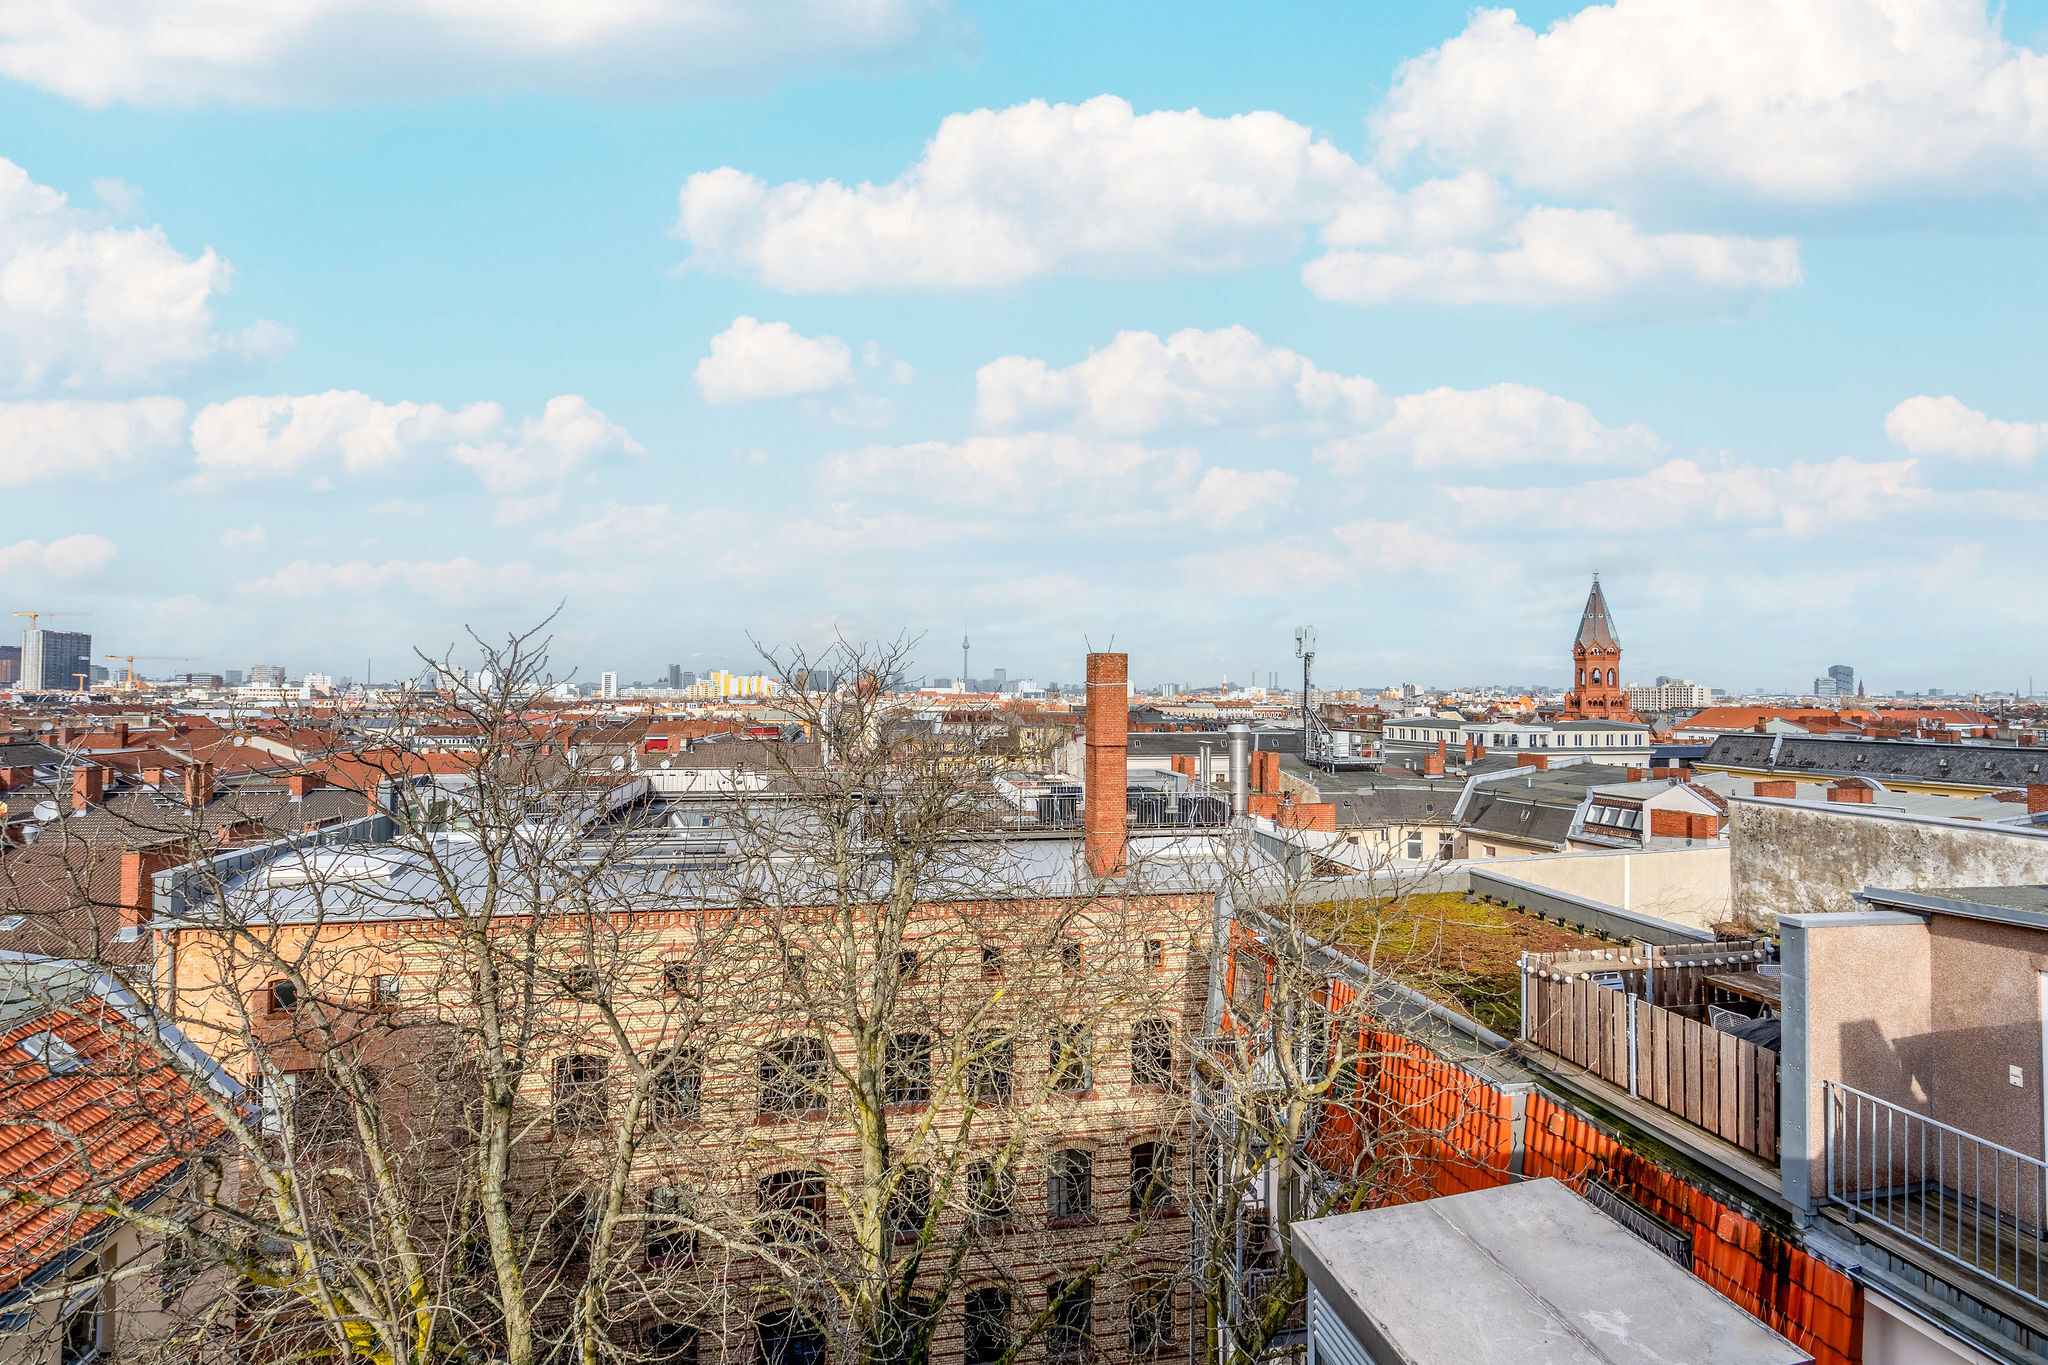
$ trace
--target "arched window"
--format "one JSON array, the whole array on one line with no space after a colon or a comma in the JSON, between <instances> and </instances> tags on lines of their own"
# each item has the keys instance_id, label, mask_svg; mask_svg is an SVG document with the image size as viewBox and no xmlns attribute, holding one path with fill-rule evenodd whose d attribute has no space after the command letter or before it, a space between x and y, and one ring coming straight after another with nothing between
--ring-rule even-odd
<instances>
[{"instance_id":1,"label":"arched window","mask_svg":"<svg viewBox=\"0 0 2048 1365\"><path fill-rule=\"evenodd\" d=\"M1177 1078L1170 1025L1163 1019L1141 1019L1134 1025L1132 1034L1131 1081L1134 1086L1169 1087Z\"/></svg>"},{"instance_id":2,"label":"arched window","mask_svg":"<svg viewBox=\"0 0 2048 1365\"><path fill-rule=\"evenodd\" d=\"M885 1221L893 1240L899 1243L914 1242L921 1236L931 1208L931 1185L929 1173L921 1167L910 1167L902 1172L885 1208Z\"/></svg>"},{"instance_id":3,"label":"arched window","mask_svg":"<svg viewBox=\"0 0 2048 1365\"><path fill-rule=\"evenodd\" d=\"M884 1083L887 1102L891 1104L921 1104L929 1102L931 1095L931 1063L932 1041L929 1035L918 1033L901 1033L888 1038L884 1051Z\"/></svg>"},{"instance_id":4,"label":"arched window","mask_svg":"<svg viewBox=\"0 0 2048 1365\"><path fill-rule=\"evenodd\" d=\"M1054 1090L1067 1093L1086 1092L1092 1086L1088 1035L1084 1026L1077 1024L1061 1024L1054 1027L1050 1041L1049 1072Z\"/></svg>"},{"instance_id":5,"label":"arched window","mask_svg":"<svg viewBox=\"0 0 2048 1365\"><path fill-rule=\"evenodd\" d=\"M1128 1311L1129 1348L1133 1357L1153 1356L1171 1340L1173 1323L1171 1281L1164 1276L1139 1276L1130 1281Z\"/></svg>"},{"instance_id":6,"label":"arched window","mask_svg":"<svg viewBox=\"0 0 2048 1365\"><path fill-rule=\"evenodd\" d=\"M1088 1354L1092 1333L1092 1281L1082 1278L1054 1285L1050 1297L1050 1318L1044 1334L1046 1356L1051 1360L1070 1361L1083 1359Z\"/></svg>"},{"instance_id":7,"label":"arched window","mask_svg":"<svg viewBox=\"0 0 2048 1365\"><path fill-rule=\"evenodd\" d=\"M966 1068L966 1087L973 1102L984 1105L1007 1104L1012 1096L1014 1073L1014 1041L995 1029L975 1032L969 1041L971 1052Z\"/></svg>"},{"instance_id":8,"label":"arched window","mask_svg":"<svg viewBox=\"0 0 2048 1365\"><path fill-rule=\"evenodd\" d=\"M801 1035L780 1040L768 1047L761 1064L761 1111L765 1114L789 1115L814 1111L824 1107L827 1078L827 1065L822 1044L815 1037Z\"/></svg>"},{"instance_id":9,"label":"arched window","mask_svg":"<svg viewBox=\"0 0 2048 1365\"><path fill-rule=\"evenodd\" d=\"M825 1209L825 1181L819 1173L804 1168L775 1172L760 1181L760 1230L764 1239L773 1242L803 1242L812 1240L822 1231Z\"/></svg>"},{"instance_id":10,"label":"arched window","mask_svg":"<svg viewBox=\"0 0 2048 1365\"><path fill-rule=\"evenodd\" d=\"M827 1365L826 1338L815 1323L795 1309L783 1308L762 1314L756 1325L763 1365Z\"/></svg>"},{"instance_id":11,"label":"arched window","mask_svg":"<svg viewBox=\"0 0 2048 1365\"><path fill-rule=\"evenodd\" d=\"M963 1337L965 1365L991 1365L1002 1357L1011 1345L1010 1312L1010 1296L1004 1288L986 1287L969 1292L965 1301L965 1319Z\"/></svg>"},{"instance_id":12,"label":"arched window","mask_svg":"<svg viewBox=\"0 0 2048 1365\"><path fill-rule=\"evenodd\" d=\"M684 1050L673 1058L666 1069L654 1078L650 1099L650 1118L657 1125L694 1122L701 1115L702 1074L702 1055L693 1050Z\"/></svg>"},{"instance_id":13,"label":"arched window","mask_svg":"<svg viewBox=\"0 0 2048 1365\"><path fill-rule=\"evenodd\" d=\"M608 1109L606 1087L608 1062L605 1057L592 1054L572 1054L557 1058L554 1065L552 1097L555 1123L558 1128L573 1129L600 1125L606 1120Z\"/></svg>"},{"instance_id":14,"label":"arched window","mask_svg":"<svg viewBox=\"0 0 2048 1365\"><path fill-rule=\"evenodd\" d=\"M1092 1214L1092 1155L1084 1149L1064 1149L1053 1154L1048 1173L1048 1218L1054 1222L1084 1218Z\"/></svg>"},{"instance_id":15,"label":"arched window","mask_svg":"<svg viewBox=\"0 0 2048 1365\"><path fill-rule=\"evenodd\" d=\"M1149 1213L1167 1207L1171 1199L1173 1150L1170 1144L1155 1142L1140 1142L1130 1148L1130 1180L1129 1203L1130 1211L1135 1214Z\"/></svg>"},{"instance_id":16,"label":"arched window","mask_svg":"<svg viewBox=\"0 0 2048 1365\"><path fill-rule=\"evenodd\" d=\"M695 1254L697 1242L694 1226L689 1218L688 1202L683 1191L669 1185L649 1189L647 1196L646 1253L651 1264L680 1263Z\"/></svg>"}]
</instances>

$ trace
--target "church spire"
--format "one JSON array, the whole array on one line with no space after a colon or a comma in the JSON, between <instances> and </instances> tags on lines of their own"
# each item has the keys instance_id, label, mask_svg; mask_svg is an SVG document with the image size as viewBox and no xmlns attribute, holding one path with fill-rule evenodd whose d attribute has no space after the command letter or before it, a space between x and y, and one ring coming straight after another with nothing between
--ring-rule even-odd
<instances>
[{"instance_id":1,"label":"church spire","mask_svg":"<svg viewBox=\"0 0 2048 1365\"><path fill-rule=\"evenodd\" d=\"M1596 572L1582 617L1575 644L1590 647L1596 646L1617 651L1620 646L1614 633L1606 602Z\"/></svg>"}]
</instances>

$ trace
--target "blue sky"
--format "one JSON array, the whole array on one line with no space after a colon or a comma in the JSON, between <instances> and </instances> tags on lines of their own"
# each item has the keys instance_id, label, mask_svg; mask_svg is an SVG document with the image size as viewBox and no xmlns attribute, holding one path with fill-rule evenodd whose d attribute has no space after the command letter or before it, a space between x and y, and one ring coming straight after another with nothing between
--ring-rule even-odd
<instances>
[{"instance_id":1,"label":"blue sky","mask_svg":"<svg viewBox=\"0 0 2048 1365\"><path fill-rule=\"evenodd\" d=\"M922 632L930 673L952 674L964 623L984 669L1071 681L1087 641L1130 649L1139 680L1205 681L1286 667L1293 625L1315 622L1333 682L1557 681L1588 575L1602 572L1635 677L1667 672L1730 688L1791 687L1842 661L1885 688L2040 686L2048 299L2048 0L1986 8L1963 0L1623 0L1605 7L949 5L937 0L577 7L329 0L300 7L164 2L96 7L93 20L0 10L0 497L0 570L15 606L86 610L100 649L344 673L530 622L563 599L558 660L583 672L742 665L750 644Z\"/></svg>"}]
</instances>

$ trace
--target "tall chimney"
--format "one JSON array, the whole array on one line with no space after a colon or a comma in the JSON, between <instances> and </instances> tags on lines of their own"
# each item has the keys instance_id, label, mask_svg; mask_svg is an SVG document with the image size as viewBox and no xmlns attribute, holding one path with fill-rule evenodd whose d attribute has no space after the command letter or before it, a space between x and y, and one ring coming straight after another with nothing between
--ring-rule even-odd
<instances>
[{"instance_id":1,"label":"tall chimney","mask_svg":"<svg viewBox=\"0 0 2048 1365\"><path fill-rule=\"evenodd\" d=\"M183 773L185 805L194 809L202 808L209 803L213 795L213 771L210 764L202 762L186 768Z\"/></svg>"},{"instance_id":2,"label":"tall chimney","mask_svg":"<svg viewBox=\"0 0 2048 1365\"><path fill-rule=\"evenodd\" d=\"M100 804L104 798L105 770L98 765L77 767L73 771L73 810L82 811Z\"/></svg>"},{"instance_id":3,"label":"tall chimney","mask_svg":"<svg viewBox=\"0 0 2048 1365\"><path fill-rule=\"evenodd\" d=\"M1249 813L1249 777L1251 733L1248 724L1237 722L1229 725L1226 730L1228 746L1228 764L1232 815L1241 817Z\"/></svg>"},{"instance_id":4,"label":"tall chimney","mask_svg":"<svg viewBox=\"0 0 2048 1365\"><path fill-rule=\"evenodd\" d=\"M1124 654L1090 653L1086 663L1086 750L1084 780L1084 844L1090 872L1097 877L1118 876L1125 870L1127 851L1128 656Z\"/></svg>"}]
</instances>

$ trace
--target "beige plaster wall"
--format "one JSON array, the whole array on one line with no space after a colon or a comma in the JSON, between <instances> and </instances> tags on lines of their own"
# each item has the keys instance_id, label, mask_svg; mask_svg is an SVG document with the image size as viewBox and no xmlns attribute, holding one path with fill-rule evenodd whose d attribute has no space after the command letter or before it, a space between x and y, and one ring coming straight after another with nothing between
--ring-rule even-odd
<instances>
[{"instance_id":1,"label":"beige plaster wall","mask_svg":"<svg viewBox=\"0 0 2048 1365\"><path fill-rule=\"evenodd\" d=\"M1822 1082L1834 1080L1918 1113L1927 1114L1934 1089L1930 987L1931 933L1923 924L1852 926L1807 929L1807 1008L1808 1012L1809 1150L1816 1162L1821 1159L1824 1139Z\"/></svg>"},{"instance_id":2,"label":"beige plaster wall","mask_svg":"<svg viewBox=\"0 0 2048 1365\"><path fill-rule=\"evenodd\" d=\"M1488 869L1547 889L1580 896L1694 928L1706 928L1728 918L1730 905L1730 848L1722 843L1695 847L1631 852L1578 853L1516 858L1504 857L1489 861Z\"/></svg>"},{"instance_id":3,"label":"beige plaster wall","mask_svg":"<svg viewBox=\"0 0 2048 1365\"><path fill-rule=\"evenodd\" d=\"M1934 1114L1943 1121L2027 1155L2043 1156L2042 1036L2039 974L2048 968L2048 932L1936 914L1930 925L1931 1031L1941 1041L1934 1073ZM2020 1066L2022 1085L2010 1084L2009 1067Z\"/></svg>"}]
</instances>

